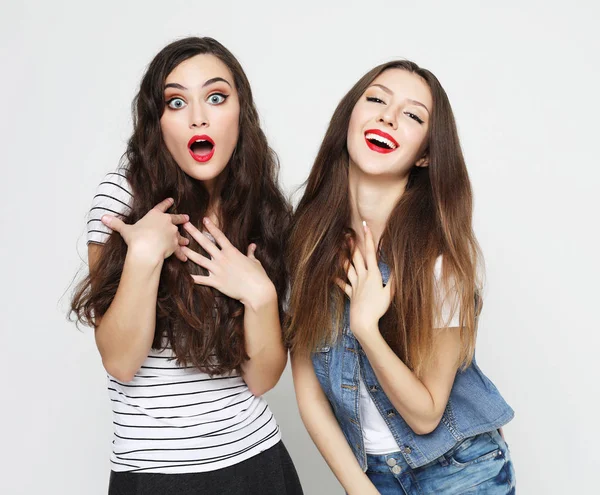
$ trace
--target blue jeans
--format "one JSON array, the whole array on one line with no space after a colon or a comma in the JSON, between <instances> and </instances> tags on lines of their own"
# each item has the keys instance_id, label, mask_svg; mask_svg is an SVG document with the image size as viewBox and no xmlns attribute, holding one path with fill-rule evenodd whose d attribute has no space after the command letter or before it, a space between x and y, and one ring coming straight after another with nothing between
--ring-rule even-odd
<instances>
[{"instance_id":1,"label":"blue jeans","mask_svg":"<svg viewBox=\"0 0 600 495\"><path fill-rule=\"evenodd\" d=\"M366 474L382 495L426 495L430 494L461 495L485 494L490 495L515 495L515 476L507 444L496 430L495 430L465 439L435 461L416 469L410 468L400 452L382 455L367 455L368 468Z\"/></svg>"}]
</instances>

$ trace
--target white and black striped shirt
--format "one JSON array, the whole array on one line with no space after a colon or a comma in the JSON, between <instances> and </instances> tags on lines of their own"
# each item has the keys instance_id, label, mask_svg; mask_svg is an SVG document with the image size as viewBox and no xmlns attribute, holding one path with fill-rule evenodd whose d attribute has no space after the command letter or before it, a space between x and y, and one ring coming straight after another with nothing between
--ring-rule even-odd
<instances>
[{"instance_id":1,"label":"white and black striped shirt","mask_svg":"<svg viewBox=\"0 0 600 495\"><path fill-rule=\"evenodd\" d=\"M241 376L234 373L211 377L192 366L181 367L176 364L172 351L168 348L160 352L152 350L132 381L124 384L108 374L108 388L113 407L114 434L111 466L114 471L129 471L159 473L183 473L211 471L232 465L256 455L274 445L281 439L279 428L265 400L252 394ZM112 231L99 221L103 214L123 215L130 209L132 194L123 169L107 174L99 186L88 216L88 242L104 243Z\"/></svg>"}]
</instances>

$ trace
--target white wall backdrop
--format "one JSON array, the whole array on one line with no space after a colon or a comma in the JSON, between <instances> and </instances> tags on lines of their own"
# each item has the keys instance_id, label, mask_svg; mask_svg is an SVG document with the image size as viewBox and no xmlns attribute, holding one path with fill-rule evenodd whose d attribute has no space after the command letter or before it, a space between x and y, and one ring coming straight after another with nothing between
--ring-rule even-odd
<instances>
[{"instance_id":1,"label":"white wall backdrop","mask_svg":"<svg viewBox=\"0 0 600 495\"><path fill-rule=\"evenodd\" d=\"M600 181L597 138L600 112L597 21L600 13L596 2L407 2L402 0L369 2L300 2L284 9L282 2L182 1L1 1L0 153L1 167L0 319L2 351L0 414L2 428L0 493L7 494L106 494L111 436L111 417L104 372L90 331L79 332L65 318L70 284L85 255L85 215L98 181L119 161L131 129L130 104L146 65L167 42L189 35L212 35L238 56L251 82L267 134L282 163L281 180L287 191L294 191L306 177L335 105L355 81L372 66L397 57L410 58L434 72L446 88L455 112L475 192L476 228L487 262L487 291L478 344L478 362L517 412L505 431L513 452L520 494L593 494L599 457L597 424L599 324L598 202ZM308 495L343 493L306 433L298 415L289 370L268 397Z\"/></svg>"}]
</instances>

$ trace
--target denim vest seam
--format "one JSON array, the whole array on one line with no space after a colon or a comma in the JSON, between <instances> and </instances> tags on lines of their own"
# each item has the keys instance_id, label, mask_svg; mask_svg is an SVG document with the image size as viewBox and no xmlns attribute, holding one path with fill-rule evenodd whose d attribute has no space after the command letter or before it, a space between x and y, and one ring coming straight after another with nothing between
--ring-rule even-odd
<instances>
[{"instance_id":1,"label":"denim vest seam","mask_svg":"<svg viewBox=\"0 0 600 495\"><path fill-rule=\"evenodd\" d=\"M355 391L354 395L355 401L355 406L354 413L358 419L358 423L357 427L359 431L360 445L360 449L361 457L363 461L364 469L362 470L366 470L367 464L367 460L365 448L364 443L364 439L362 427L362 419L360 413L360 398L359 387L361 371L359 354L356 352L354 353L355 359L355 370L353 378L354 380ZM356 342L356 337L352 336L355 340Z\"/></svg>"},{"instance_id":2,"label":"denim vest seam","mask_svg":"<svg viewBox=\"0 0 600 495\"><path fill-rule=\"evenodd\" d=\"M340 387L352 393L354 409L351 411L352 417L348 418L351 425L349 428L354 428L359 444L353 446L351 441L349 443L351 447L360 457L359 463L364 472L367 468L367 461L362 430L359 405L359 379L357 375L360 371L359 366L356 366L359 356L357 350L346 344L345 339L344 335L338 345L341 352L341 380L344 381L344 371L349 366L354 367L351 384L340 383ZM349 326L344 321L343 334L350 338L352 343L356 344L356 339L351 332Z\"/></svg>"},{"instance_id":3,"label":"denim vest seam","mask_svg":"<svg viewBox=\"0 0 600 495\"><path fill-rule=\"evenodd\" d=\"M456 428L455 423L456 422L452 405L452 400L449 396L447 403L444 413L441 420L446 427L457 441L461 441L464 437Z\"/></svg>"},{"instance_id":4,"label":"denim vest seam","mask_svg":"<svg viewBox=\"0 0 600 495\"><path fill-rule=\"evenodd\" d=\"M330 369L330 359L329 359L331 351L331 346L325 354L324 358L326 370L326 374L327 382L331 388Z\"/></svg>"},{"instance_id":5,"label":"denim vest seam","mask_svg":"<svg viewBox=\"0 0 600 495\"><path fill-rule=\"evenodd\" d=\"M508 422L514 418L514 411L511 410L510 412L497 418L494 422L488 423L482 423L475 426L471 426L468 431L469 432L468 436L472 436L477 434L484 433L488 431L495 430L503 426Z\"/></svg>"}]
</instances>

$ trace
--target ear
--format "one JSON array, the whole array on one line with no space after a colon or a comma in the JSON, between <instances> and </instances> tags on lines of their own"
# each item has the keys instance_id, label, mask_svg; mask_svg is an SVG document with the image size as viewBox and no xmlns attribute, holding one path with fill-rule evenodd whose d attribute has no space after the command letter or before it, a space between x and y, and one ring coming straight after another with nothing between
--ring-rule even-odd
<instances>
[{"instance_id":1,"label":"ear","mask_svg":"<svg viewBox=\"0 0 600 495\"><path fill-rule=\"evenodd\" d=\"M429 164L429 157L426 155L422 157L415 163L415 166L420 167L427 167Z\"/></svg>"}]
</instances>

